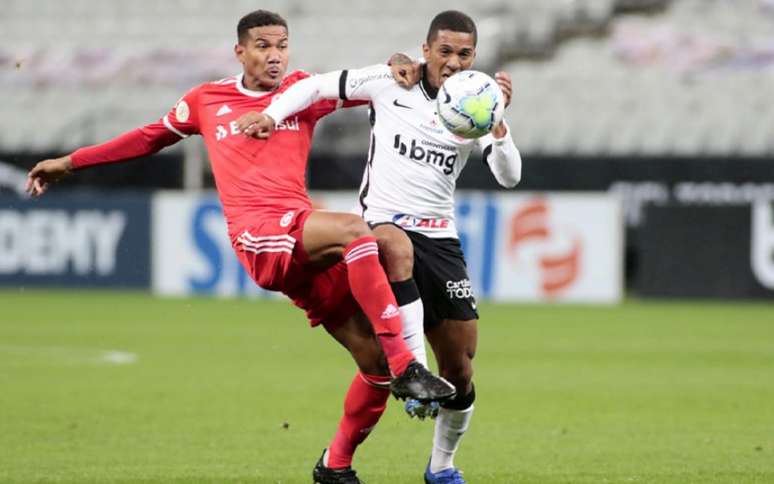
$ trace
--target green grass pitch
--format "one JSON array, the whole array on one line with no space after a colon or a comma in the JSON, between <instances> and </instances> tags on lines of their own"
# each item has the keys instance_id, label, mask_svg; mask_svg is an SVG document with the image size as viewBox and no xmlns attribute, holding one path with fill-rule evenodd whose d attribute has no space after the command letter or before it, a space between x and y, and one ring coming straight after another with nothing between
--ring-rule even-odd
<instances>
[{"instance_id":1,"label":"green grass pitch","mask_svg":"<svg viewBox=\"0 0 774 484\"><path fill-rule=\"evenodd\" d=\"M28 292L0 291L0 483L28 483L309 483L313 464L335 431L346 387L355 372L347 354L322 330L309 330L301 312L281 301L190 299L156 299L146 295L93 292ZM630 302L618 307L482 305L476 373L477 391L476 414L456 460L470 483L774 483L774 305L752 304ZM356 456L355 467L367 484L419 483L429 454L432 424L409 420L392 398L386 414Z\"/></svg>"}]
</instances>

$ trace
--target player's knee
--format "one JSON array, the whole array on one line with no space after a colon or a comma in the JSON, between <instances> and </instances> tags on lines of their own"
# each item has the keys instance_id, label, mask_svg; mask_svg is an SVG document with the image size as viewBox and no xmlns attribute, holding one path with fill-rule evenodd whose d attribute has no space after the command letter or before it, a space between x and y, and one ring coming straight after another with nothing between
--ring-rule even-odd
<instances>
[{"instance_id":1,"label":"player's knee","mask_svg":"<svg viewBox=\"0 0 774 484\"><path fill-rule=\"evenodd\" d=\"M440 372L442 377L443 377L450 381L457 389L459 393L465 393L473 378L473 367L471 359L466 356L453 362L449 362L442 367Z\"/></svg>"},{"instance_id":2,"label":"player's knee","mask_svg":"<svg viewBox=\"0 0 774 484\"><path fill-rule=\"evenodd\" d=\"M366 222L361 218L356 215L346 214L348 215L342 216L339 229L344 236L346 245L362 237L373 234L372 233Z\"/></svg>"},{"instance_id":3,"label":"player's knee","mask_svg":"<svg viewBox=\"0 0 774 484\"><path fill-rule=\"evenodd\" d=\"M402 281L411 278L413 269L413 261L414 257L412 244L406 236L405 241L401 238L394 238L378 239L379 251L391 281Z\"/></svg>"}]
</instances>

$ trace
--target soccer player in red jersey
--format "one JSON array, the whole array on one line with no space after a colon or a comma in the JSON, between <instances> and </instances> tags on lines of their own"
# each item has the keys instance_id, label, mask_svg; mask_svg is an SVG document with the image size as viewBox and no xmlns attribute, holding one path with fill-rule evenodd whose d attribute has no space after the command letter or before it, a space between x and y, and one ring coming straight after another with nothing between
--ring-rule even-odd
<instances>
[{"instance_id":1,"label":"soccer player in red jersey","mask_svg":"<svg viewBox=\"0 0 774 484\"><path fill-rule=\"evenodd\" d=\"M315 122L341 105L339 101L319 101L278 125L276 135L266 141L243 135L235 120L248 111L261 111L277 96L308 74L299 70L285 76L288 62L288 31L286 21L275 13L259 10L240 19L235 53L243 68L242 74L195 87L182 97L162 119L98 145L82 148L67 156L38 163L28 174L28 191L35 196L42 195L56 181L74 171L97 165L119 162L154 153L195 133L204 138L233 247L243 266L260 287L285 293L296 305L305 310L312 326L320 324L351 353L359 369L346 396L344 413L336 436L322 457L323 473L314 475L318 482L359 482L350 465L355 449L377 422L385 408L390 389L398 398L414 398L425 401L444 400L454 396L454 387L417 363L401 337L401 319L397 304L379 260L376 240L365 222L358 215L313 210L305 188L305 170Z\"/></svg>"}]
</instances>

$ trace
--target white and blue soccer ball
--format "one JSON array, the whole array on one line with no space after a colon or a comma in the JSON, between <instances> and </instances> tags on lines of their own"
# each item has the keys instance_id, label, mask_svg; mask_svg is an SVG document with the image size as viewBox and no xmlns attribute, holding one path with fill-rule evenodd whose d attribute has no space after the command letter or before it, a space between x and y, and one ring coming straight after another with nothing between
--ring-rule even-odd
<instances>
[{"instance_id":1,"label":"white and blue soccer ball","mask_svg":"<svg viewBox=\"0 0 774 484\"><path fill-rule=\"evenodd\" d=\"M438 118L445 128L455 135L468 139L478 138L488 133L502 120L504 108L504 97L501 90L495 80L486 74L478 71L469 70L456 73L447 79L440 88L436 101Z\"/></svg>"}]
</instances>

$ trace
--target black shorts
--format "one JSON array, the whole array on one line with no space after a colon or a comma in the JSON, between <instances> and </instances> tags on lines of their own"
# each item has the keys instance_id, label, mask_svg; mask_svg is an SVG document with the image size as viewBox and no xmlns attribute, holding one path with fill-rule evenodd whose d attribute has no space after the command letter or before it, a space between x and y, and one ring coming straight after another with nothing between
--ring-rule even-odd
<instances>
[{"instance_id":1,"label":"black shorts","mask_svg":"<svg viewBox=\"0 0 774 484\"><path fill-rule=\"evenodd\" d=\"M413 243L414 257L413 276L417 284L424 308L424 327L429 328L444 319L467 320L478 319L477 307L459 240L455 238L433 238L411 231L405 231Z\"/></svg>"}]
</instances>

